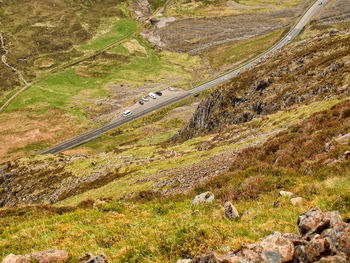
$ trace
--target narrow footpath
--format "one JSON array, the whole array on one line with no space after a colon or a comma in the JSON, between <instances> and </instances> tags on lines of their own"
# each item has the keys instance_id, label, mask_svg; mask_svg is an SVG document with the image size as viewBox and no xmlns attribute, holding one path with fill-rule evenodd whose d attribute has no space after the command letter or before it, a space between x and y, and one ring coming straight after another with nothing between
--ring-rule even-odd
<instances>
[{"instance_id":1,"label":"narrow footpath","mask_svg":"<svg viewBox=\"0 0 350 263\"><path fill-rule=\"evenodd\" d=\"M1 60L5 66L6 66L12 69L12 71L16 72L18 75L20 79L25 85L25 86L18 91L5 102L0 108L0 112L16 97L22 92L30 86L30 84L26 81L21 72L14 67L8 64L7 61L7 56L9 53L9 52L5 47L3 34L0 31L0 34L1 46L5 53L1 56Z\"/></svg>"}]
</instances>

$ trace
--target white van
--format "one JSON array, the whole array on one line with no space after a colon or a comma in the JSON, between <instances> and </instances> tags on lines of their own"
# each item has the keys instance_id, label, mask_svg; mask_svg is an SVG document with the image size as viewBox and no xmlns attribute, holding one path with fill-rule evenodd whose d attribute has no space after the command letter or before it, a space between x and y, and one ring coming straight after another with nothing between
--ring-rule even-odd
<instances>
[{"instance_id":1,"label":"white van","mask_svg":"<svg viewBox=\"0 0 350 263\"><path fill-rule=\"evenodd\" d=\"M123 112L123 117L126 117L131 115L132 113L132 111L131 110L127 110Z\"/></svg>"},{"instance_id":2,"label":"white van","mask_svg":"<svg viewBox=\"0 0 350 263\"><path fill-rule=\"evenodd\" d=\"M152 92L151 92L147 95L153 99L156 99L156 94Z\"/></svg>"}]
</instances>

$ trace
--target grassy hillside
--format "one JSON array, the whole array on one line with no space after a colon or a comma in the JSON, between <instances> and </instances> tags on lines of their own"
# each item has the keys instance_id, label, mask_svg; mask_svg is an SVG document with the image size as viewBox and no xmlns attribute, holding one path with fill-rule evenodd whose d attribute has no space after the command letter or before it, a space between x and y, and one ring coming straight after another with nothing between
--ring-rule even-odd
<instances>
[{"instance_id":1,"label":"grassy hillside","mask_svg":"<svg viewBox=\"0 0 350 263\"><path fill-rule=\"evenodd\" d=\"M324 34L310 40L307 47L305 43L293 44L292 54L281 51L253 70L256 77L264 76L275 77L274 83L262 90L263 82L257 82L250 71L241 73L240 77L204 95L196 114L207 104L210 98L216 112L226 112L226 119L221 119L212 130L182 142L173 142L169 140L179 129L185 126L198 103L197 97L142 118L67 154L41 156L24 158L7 163L0 178L0 259L10 253L21 254L50 248L65 249L70 253L70 262L74 262L86 252L106 253L111 262L175 262L180 258L191 258L204 252L212 250L222 253L227 245L232 252L240 248L242 243L251 243L275 231L286 232L295 232L298 215L316 205L325 210L339 210L346 221L350 216L349 198L350 182L350 161L346 151L350 149L350 107L348 79L350 74L347 48L349 34L344 32L336 36ZM297 71L301 80L307 75L309 82L297 89L293 85L289 92L299 99L303 95L308 99L290 101L274 100L275 109L261 112L255 116L235 123L229 121L238 116L227 107L231 102L225 94L232 96L236 93L228 92L217 97L218 91L239 90L240 80L245 80L241 93L250 92L249 88L259 89L259 100L268 101L273 94L266 91L279 83L278 87L297 84ZM210 190L216 197L214 203L195 206L190 203L195 195ZM223 203L228 200L232 201L241 215L238 220L230 221L224 216ZM294 196L303 197L300 205L293 206L288 198L279 196L279 190L292 191ZM123 48L117 48L112 53L121 54L127 51ZM318 89L329 84L329 89ZM305 60L301 65L300 56Z\"/></svg>"},{"instance_id":2,"label":"grassy hillside","mask_svg":"<svg viewBox=\"0 0 350 263\"><path fill-rule=\"evenodd\" d=\"M249 243L275 231L288 232L296 231L295 222L299 214L315 205L328 210L339 210L345 219L350 216L349 199L350 180L349 175L349 161L342 159L343 150L349 147L332 141L332 150L315 159L324 146L324 141L335 137L340 133L349 132L349 100L333 107L329 110L315 114L301 123L293 126L271 138L262 146L248 148L237 156L229 171L218 176L185 195L165 198L158 198L151 194L141 193L132 200L119 200L114 196L105 200L92 209L93 200L89 199L72 208L53 208L45 206L1 210L0 229L2 256L12 253L26 253L53 247L69 250L71 258L70 262L74 262L87 251L106 253L112 262L174 262L179 258L188 258L210 250L220 251L224 247L228 246L233 250L239 249L242 242ZM206 190L212 190L218 199L214 203L196 206L191 205L191 200L195 194ZM222 203L226 200L232 200L242 216L238 221L230 221L224 217ZM291 205L289 199L277 196L280 189L291 191L296 195L303 197L303 204L296 207ZM338 161L330 165L323 165L328 157ZM291 157L298 156L294 162L287 158L289 153ZM274 161L277 157L280 160L277 165ZM301 140L303 144L299 147Z\"/></svg>"}]
</instances>

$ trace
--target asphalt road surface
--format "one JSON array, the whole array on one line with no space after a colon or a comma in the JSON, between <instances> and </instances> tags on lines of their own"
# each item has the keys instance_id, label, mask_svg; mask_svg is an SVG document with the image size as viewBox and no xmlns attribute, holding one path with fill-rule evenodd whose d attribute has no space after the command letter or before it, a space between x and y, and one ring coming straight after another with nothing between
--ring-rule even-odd
<instances>
[{"instance_id":1,"label":"asphalt road surface","mask_svg":"<svg viewBox=\"0 0 350 263\"><path fill-rule=\"evenodd\" d=\"M163 96L157 96L156 100L151 99L143 105L135 105L129 108L132 110L133 114L127 117L118 116L110 123L61 143L50 148L38 154L58 153L63 151L85 143L94 139L109 131L114 129L126 123L130 122L156 110L167 106L215 86L235 77L243 70L247 70L260 62L261 59L267 56L271 53L285 46L296 37L316 13L318 13L329 0L317 0L308 10L288 34L266 52L247 64L237 69L212 80L198 86L188 91L177 91L165 92Z\"/></svg>"}]
</instances>

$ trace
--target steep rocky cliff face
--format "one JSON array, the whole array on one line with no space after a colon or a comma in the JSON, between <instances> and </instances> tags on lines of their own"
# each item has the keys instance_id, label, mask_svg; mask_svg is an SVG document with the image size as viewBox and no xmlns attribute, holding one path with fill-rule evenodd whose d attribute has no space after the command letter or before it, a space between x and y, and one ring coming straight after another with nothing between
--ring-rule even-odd
<instances>
[{"instance_id":1,"label":"steep rocky cliff face","mask_svg":"<svg viewBox=\"0 0 350 263\"><path fill-rule=\"evenodd\" d=\"M350 93L349 79L350 75L350 31L339 34L331 32L295 44L289 45L259 66L243 73L234 79L216 89L206 98L200 104L189 122L173 139L179 141L185 140L226 125L246 122L261 115L269 114L290 107L296 107L301 104L306 104L316 100L323 100L332 96L347 97Z\"/></svg>"}]
</instances>

